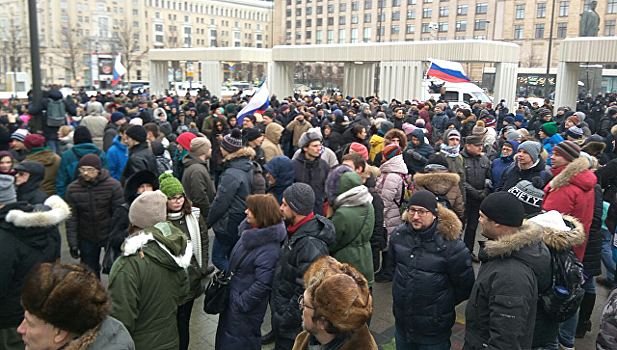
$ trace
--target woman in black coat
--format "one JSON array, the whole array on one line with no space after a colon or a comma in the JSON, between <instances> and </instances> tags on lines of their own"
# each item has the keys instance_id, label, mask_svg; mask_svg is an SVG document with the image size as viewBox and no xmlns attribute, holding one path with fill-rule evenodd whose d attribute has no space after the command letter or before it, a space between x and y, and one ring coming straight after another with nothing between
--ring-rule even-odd
<instances>
[{"instance_id":1,"label":"woman in black coat","mask_svg":"<svg viewBox=\"0 0 617 350\"><path fill-rule=\"evenodd\" d=\"M230 271L235 271L230 283L229 305L226 310L221 313L217 329L215 350L230 349L256 350L261 349L261 327L271 292L276 264L279 258L281 242L285 239L287 233L282 218L278 202L271 194L266 195L251 195L247 197L247 218L239 225L240 238L230 254Z\"/></svg>"}]
</instances>

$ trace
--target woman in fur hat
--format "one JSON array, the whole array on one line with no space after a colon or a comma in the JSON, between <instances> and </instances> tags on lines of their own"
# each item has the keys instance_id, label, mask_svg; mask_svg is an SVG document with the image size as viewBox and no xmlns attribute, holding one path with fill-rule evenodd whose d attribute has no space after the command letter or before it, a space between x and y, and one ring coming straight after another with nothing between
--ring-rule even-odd
<instances>
[{"instance_id":1,"label":"woman in fur hat","mask_svg":"<svg viewBox=\"0 0 617 350\"><path fill-rule=\"evenodd\" d=\"M221 313L217 329L215 349L233 349L256 350L261 349L261 326L267 307L272 288L276 264L279 258L281 242L285 239L287 233L278 203L272 194L267 195L251 195L247 197L247 204L246 217L239 226L240 239L234 247L230 256L230 268L235 272L230 281L230 296L228 308Z\"/></svg>"}]
</instances>

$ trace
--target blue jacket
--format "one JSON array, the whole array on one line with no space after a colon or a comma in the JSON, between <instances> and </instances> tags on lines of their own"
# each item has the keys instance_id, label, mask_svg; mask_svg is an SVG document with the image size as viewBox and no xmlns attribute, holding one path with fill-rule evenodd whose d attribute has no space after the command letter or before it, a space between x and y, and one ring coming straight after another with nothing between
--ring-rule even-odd
<instances>
[{"instance_id":1,"label":"blue jacket","mask_svg":"<svg viewBox=\"0 0 617 350\"><path fill-rule=\"evenodd\" d=\"M446 124L449 120L449 118L445 112L441 112L443 113L433 115L432 124L432 125L438 135L439 135L443 134L446 128Z\"/></svg>"},{"instance_id":2,"label":"blue jacket","mask_svg":"<svg viewBox=\"0 0 617 350\"><path fill-rule=\"evenodd\" d=\"M113 144L108 150L107 156L110 173L112 177L119 181L121 177L124 168L127 162L129 157L128 152L128 147L120 142L119 134L113 140Z\"/></svg>"},{"instance_id":3,"label":"blue jacket","mask_svg":"<svg viewBox=\"0 0 617 350\"><path fill-rule=\"evenodd\" d=\"M102 167L108 169L107 158L105 152L101 150L92 143L82 143L75 145L70 149L62 153L59 168L56 186L56 194L62 197L64 197L67 187L75 178L75 172L80 160L84 155L93 153L99 155Z\"/></svg>"},{"instance_id":4,"label":"blue jacket","mask_svg":"<svg viewBox=\"0 0 617 350\"><path fill-rule=\"evenodd\" d=\"M264 169L276 180L275 184L269 187L268 192L275 196L280 205L281 203L282 205L283 193L285 189L293 184L295 173L293 161L285 156L276 156L264 165Z\"/></svg>"},{"instance_id":5,"label":"blue jacket","mask_svg":"<svg viewBox=\"0 0 617 350\"><path fill-rule=\"evenodd\" d=\"M549 166L551 166L551 161L550 157L552 154L553 148L559 143L564 141L564 140L561 135L560 135L556 133L556 134L547 139L542 139L543 148L547 151L548 155L547 161L546 161Z\"/></svg>"},{"instance_id":6,"label":"blue jacket","mask_svg":"<svg viewBox=\"0 0 617 350\"><path fill-rule=\"evenodd\" d=\"M425 136L422 129L418 129L414 130L411 135L414 136L420 140L420 143L418 147L414 147L410 136L407 148L403 151L405 152L404 157L408 170L409 174L418 173L423 171L424 167L427 164L429 156L435 153L434 149L430 145L425 142ZM414 152L420 155L420 159L416 159L412 157L413 152Z\"/></svg>"},{"instance_id":7,"label":"blue jacket","mask_svg":"<svg viewBox=\"0 0 617 350\"><path fill-rule=\"evenodd\" d=\"M245 147L227 156L224 161L224 170L221 176L215 199L212 203L206 222L208 227L212 227L217 240L226 245L235 245L239 238L238 233L238 226L246 216L245 211L247 209L246 202L247 195L251 194L253 174L253 165L250 157L255 157L255 151L249 147Z\"/></svg>"},{"instance_id":8,"label":"blue jacket","mask_svg":"<svg viewBox=\"0 0 617 350\"><path fill-rule=\"evenodd\" d=\"M253 228L245 219L238 229L242 235L230 254L230 268L236 271L230 282L230 296L228 308L221 313L218 324L215 349L236 349L257 350L261 349L261 334L260 330L267 308L272 288L275 269L280 253L281 242L286 238L287 232L284 224L282 223L264 228ZM247 256L238 267L239 260L248 252Z\"/></svg>"},{"instance_id":9,"label":"blue jacket","mask_svg":"<svg viewBox=\"0 0 617 350\"><path fill-rule=\"evenodd\" d=\"M455 306L469 298L474 282L474 273L470 259L469 251L459 237L462 226L455 213L439 205L438 218L430 228L423 232L415 232L409 221L401 225L391 234L388 258L395 268L392 291L393 295L393 310L396 328L403 332L410 343L427 344L434 344L450 339L451 329L455 322L456 315ZM403 220L408 221L407 212L403 216Z\"/></svg>"}]
</instances>

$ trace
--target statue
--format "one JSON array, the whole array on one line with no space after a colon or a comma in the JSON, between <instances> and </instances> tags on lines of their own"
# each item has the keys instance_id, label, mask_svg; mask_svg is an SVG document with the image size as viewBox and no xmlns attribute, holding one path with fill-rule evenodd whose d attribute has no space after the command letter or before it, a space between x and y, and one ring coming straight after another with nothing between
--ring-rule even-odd
<instances>
[{"instance_id":1,"label":"statue","mask_svg":"<svg viewBox=\"0 0 617 350\"><path fill-rule=\"evenodd\" d=\"M584 11L581 15L579 37L597 37L599 30L600 19L599 15L595 11L597 5L597 1L591 1L590 6L590 10Z\"/></svg>"}]
</instances>

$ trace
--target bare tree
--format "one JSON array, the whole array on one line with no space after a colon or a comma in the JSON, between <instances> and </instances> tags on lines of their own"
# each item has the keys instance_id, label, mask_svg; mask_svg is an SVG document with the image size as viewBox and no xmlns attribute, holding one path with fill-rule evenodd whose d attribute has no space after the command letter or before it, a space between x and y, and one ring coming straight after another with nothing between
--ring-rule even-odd
<instances>
[{"instance_id":1,"label":"bare tree","mask_svg":"<svg viewBox=\"0 0 617 350\"><path fill-rule=\"evenodd\" d=\"M27 28L24 26L15 26L12 20L11 20L9 25L3 29L0 35L0 48L2 51L0 54L4 63L0 70L4 72L8 71L15 72L20 72L28 67L29 57L29 41L27 35Z\"/></svg>"},{"instance_id":2,"label":"bare tree","mask_svg":"<svg viewBox=\"0 0 617 350\"><path fill-rule=\"evenodd\" d=\"M129 21L125 21L118 34L117 42L118 46L118 50L121 55L122 62L127 71L126 76L126 81L130 82L130 77L131 69L137 62L142 60L147 53L147 48L141 51L139 45L139 40L136 36L137 32L134 27L130 25Z\"/></svg>"},{"instance_id":3,"label":"bare tree","mask_svg":"<svg viewBox=\"0 0 617 350\"><path fill-rule=\"evenodd\" d=\"M168 30L165 35L165 48L181 48L183 44L177 28L174 25L173 29ZM179 61L172 61L171 64L172 68L172 72L173 82L172 81L174 91L177 93L175 84L176 80L177 74L180 70L180 66Z\"/></svg>"},{"instance_id":4,"label":"bare tree","mask_svg":"<svg viewBox=\"0 0 617 350\"><path fill-rule=\"evenodd\" d=\"M540 56L532 42L530 49L524 56L521 63L523 67L533 68L535 67L539 67L541 64Z\"/></svg>"},{"instance_id":5,"label":"bare tree","mask_svg":"<svg viewBox=\"0 0 617 350\"><path fill-rule=\"evenodd\" d=\"M61 60L57 64L71 72L71 79L76 79L80 74L78 73L82 71L84 65L83 56L84 52L83 44L77 29L75 29L71 22L70 18L69 18L65 27L62 28L60 33L61 41L59 52Z\"/></svg>"}]
</instances>

